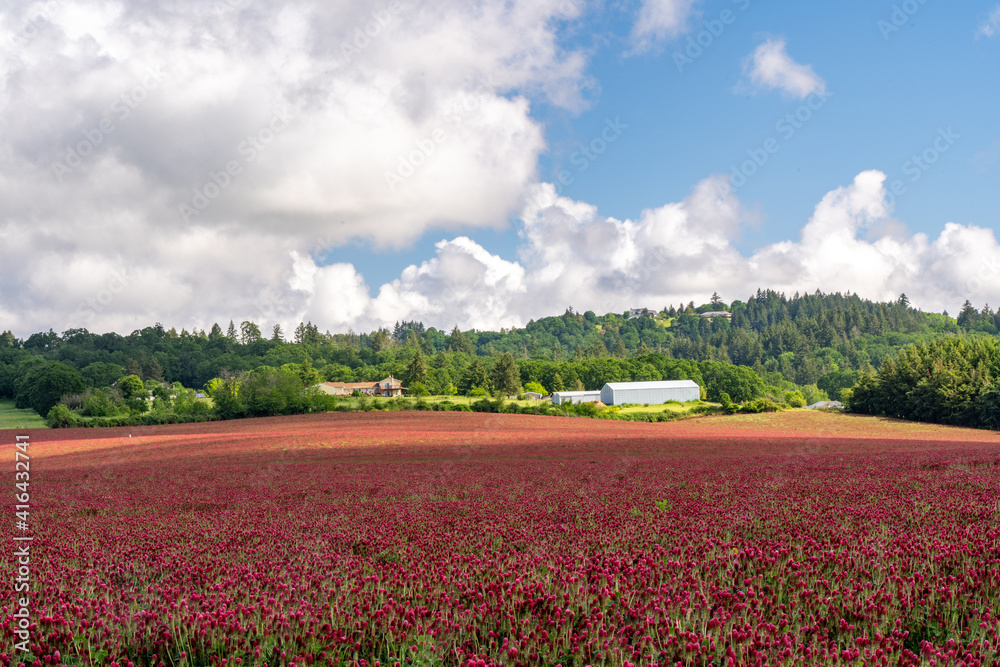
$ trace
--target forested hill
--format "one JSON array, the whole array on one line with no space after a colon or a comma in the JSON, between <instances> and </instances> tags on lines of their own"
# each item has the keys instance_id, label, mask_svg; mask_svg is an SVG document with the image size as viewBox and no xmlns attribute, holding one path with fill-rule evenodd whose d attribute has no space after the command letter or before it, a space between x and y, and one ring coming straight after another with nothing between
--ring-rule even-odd
<instances>
[{"instance_id":1,"label":"forested hill","mask_svg":"<svg viewBox=\"0 0 1000 667\"><path fill-rule=\"evenodd\" d=\"M418 347L430 360L427 386L458 384L474 356L493 357L507 351L519 360L549 360L572 366L597 358L635 359L652 353L698 361L712 360L750 366L766 377L777 373L798 385L820 384L834 390L853 384L854 372L869 366L878 369L884 359L906 344L973 329L996 335L1000 319L987 306L981 313L967 304L957 321L944 314L930 314L911 308L905 296L892 303L873 303L852 295L814 293L789 297L771 291L759 292L744 302L670 306L645 315L578 313L569 308L561 315L530 322L523 328L498 331L440 331L417 322L400 322L393 328L367 333L321 333L313 323L299 324L288 343L280 329L263 335L253 322L230 323L226 331L216 324L209 332L166 329L159 324L122 336L114 333L96 334L81 329L34 334L22 341L7 333L0 335L0 396L12 395L15 378L34 362L59 361L82 373L91 386L106 386L122 373L199 388L224 373L308 361L324 380L374 381L390 374L404 377ZM732 318L699 316L710 311L728 311ZM523 378L531 365L521 361Z\"/></svg>"}]
</instances>

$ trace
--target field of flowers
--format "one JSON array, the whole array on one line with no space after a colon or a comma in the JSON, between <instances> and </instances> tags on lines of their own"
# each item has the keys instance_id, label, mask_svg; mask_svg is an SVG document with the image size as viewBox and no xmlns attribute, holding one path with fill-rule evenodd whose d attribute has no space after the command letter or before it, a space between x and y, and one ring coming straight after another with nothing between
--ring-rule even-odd
<instances>
[{"instance_id":1,"label":"field of flowers","mask_svg":"<svg viewBox=\"0 0 1000 667\"><path fill-rule=\"evenodd\" d=\"M325 415L124 430L32 431L32 655L15 652L10 629L0 637L0 664L168 665L527 666L714 665L994 665L1000 636L1000 434L838 415L793 413L648 424L508 415L397 412ZM8 583L0 593L5 628L13 626L14 593ZM13 460L13 431L0 434ZM12 540L0 546L10 572Z\"/></svg>"}]
</instances>

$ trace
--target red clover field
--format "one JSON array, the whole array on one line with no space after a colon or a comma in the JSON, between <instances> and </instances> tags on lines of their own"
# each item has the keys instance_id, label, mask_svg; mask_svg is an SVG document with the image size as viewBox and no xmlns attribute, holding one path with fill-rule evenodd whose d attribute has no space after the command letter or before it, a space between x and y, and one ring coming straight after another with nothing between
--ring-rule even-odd
<instances>
[{"instance_id":1,"label":"red clover field","mask_svg":"<svg viewBox=\"0 0 1000 667\"><path fill-rule=\"evenodd\" d=\"M281 665L514 667L800 665L995 665L1000 636L1000 434L859 417L802 412L653 424L518 415L382 412L312 416L128 429L31 431L31 529L30 652L19 650L13 574L2 591L1 665ZM17 572L17 542L7 538L1 547L8 574ZM13 460L15 431L1 436Z\"/></svg>"}]
</instances>

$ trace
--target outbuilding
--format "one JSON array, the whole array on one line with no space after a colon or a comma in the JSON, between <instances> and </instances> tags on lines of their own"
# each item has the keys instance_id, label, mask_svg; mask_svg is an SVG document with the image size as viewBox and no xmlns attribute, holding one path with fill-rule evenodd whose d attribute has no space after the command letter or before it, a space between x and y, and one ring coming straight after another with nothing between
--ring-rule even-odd
<instances>
[{"instance_id":1,"label":"outbuilding","mask_svg":"<svg viewBox=\"0 0 1000 667\"><path fill-rule=\"evenodd\" d=\"M607 405L636 404L663 404L671 400L685 402L700 400L700 386L692 380L677 380L675 381L625 382L607 383L600 393L600 400Z\"/></svg>"},{"instance_id":2,"label":"outbuilding","mask_svg":"<svg viewBox=\"0 0 1000 667\"><path fill-rule=\"evenodd\" d=\"M555 405L592 402L591 403L601 401L602 391L562 391L552 393L552 403Z\"/></svg>"}]
</instances>

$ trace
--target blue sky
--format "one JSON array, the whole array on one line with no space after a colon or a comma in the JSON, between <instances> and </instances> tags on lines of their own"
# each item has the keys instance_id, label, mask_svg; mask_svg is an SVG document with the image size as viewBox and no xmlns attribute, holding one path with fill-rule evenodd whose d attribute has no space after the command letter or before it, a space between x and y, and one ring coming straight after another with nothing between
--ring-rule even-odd
<instances>
[{"instance_id":1,"label":"blue sky","mask_svg":"<svg viewBox=\"0 0 1000 667\"><path fill-rule=\"evenodd\" d=\"M574 308L604 312L705 300L716 290L726 300L743 299L758 289L854 291L870 299L893 299L904 291L919 308L956 313L963 300L1000 305L1000 247L995 236L1000 176L1000 4L995 0L948 4L933 0L896 2L766 3L755 0L390 0L270 4L262 0L177 0L173 5L115 0L11 1L0 19L0 328L22 335L49 328L129 331L156 322L190 330L233 319L289 329L307 319L330 331L369 330L406 318L442 328L500 328Z\"/></svg>"},{"instance_id":2,"label":"blue sky","mask_svg":"<svg viewBox=\"0 0 1000 667\"><path fill-rule=\"evenodd\" d=\"M556 184L561 170L569 170L573 183L559 186L563 195L595 204L602 214L622 219L637 217L642 210L682 199L696 182L712 173L728 173L771 136L781 140L781 147L739 193L741 198L758 209L760 221L746 227L735 245L745 252L786 239L794 239L823 195L867 169L877 169L905 183L907 191L896 199L895 214L912 231L936 235L947 221L993 227L1000 221L1000 203L995 194L1000 183L1000 43L975 34L996 4L972 1L958 6L928 0L900 26L894 8L903 4L848 1L831 4L721 1L699 3L688 31L643 54L630 55L631 14L608 9L598 11L566 40L567 46L592 51L588 72L596 84L589 108L577 113L535 103L532 116L544 124L548 149L539 161L539 178ZM775 129L777 121L803 104L778 91L759 91L746 84L742 62L767 37L782 37L795 60L810 65L827 81L832 97L790 140ZM449 235L431 231L409 250L375 253L364 243L333 252L329 257L352 262L365 274L386 269L393 275L433 254L433 244ZM570 159L601 132L607 119L620 119L629 129L582 172ZM518 220L513 218L508 229L473 232L468 235L490 250L510 259L516 257ZM912 158L932 146L942 128L961 136L952 147L914 181ZM706 37L726 9L734 17L718 36ZM706 45L699 54L688 42L700 36Z\"/></svg>"}]
</instances>

